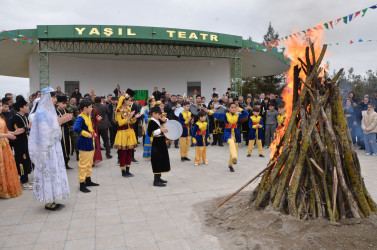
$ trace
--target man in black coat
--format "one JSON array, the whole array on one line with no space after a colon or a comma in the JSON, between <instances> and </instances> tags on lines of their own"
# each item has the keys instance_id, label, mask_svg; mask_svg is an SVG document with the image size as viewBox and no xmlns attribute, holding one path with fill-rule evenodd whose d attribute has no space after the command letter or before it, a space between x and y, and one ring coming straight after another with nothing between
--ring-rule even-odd
<instances>
[{"instance_id":1,"label":"man in black coat","mask_svg":"<svg viewBox=\"0 0 377 250\"><path fill-rule=\"evenodd\" d=\"M79 93L79 88L75 88L74 92L72 93L71 98L75 98L76 99L76 103L78 104L80 100L81 97L82 99L82 96L80 92Z\"/></svg>"},{"instance_id":2,"label":"man in black coat","mask_svg":"<svg viewBox=\"0 0 377 250\"><path fill-rule=\"evenodd\" d=\"M111 159L112 157L110 153L109 132L110 123L108 119L108 114L109 116L110 112L108 108L105 104L101 104L101 97L95 97L95 102L94 109L96 109L98 113L102 118L101 122L100 123L97 128L98 130L98 136L100 136L103 140L106 151L106 157L107 159Z\"/></svg>"},{"instance_id":3,"label":"man in black coat","mask_svg":"<svg viewBox=\"0 0 377 250\"><path fill-rule=\"evenodd\" d=\"M161 93L162 92L158 91L158 87L154 87L154 92L152 94L154 97L156 101L160 100Z\"/></svg>"},{"instance_id":4,"label":"man in black coat","mask_svg":"<svg viewBox=\"0 0 377 250\"><path fill-rule=\"evenodd\" d=\"M108 106L109 112L110 112L108 115L108 119L110 123L110 129L109 127L110 133L110 145L112 149L115 139L115 138L117 131L117 124L114 119L115 117L115 112L117 105L118 101L117 97L113 97L111 98L111 102Z\"/></svg>"},{"instance_id":5,"label":"man in black coat","mask_svg":"<svg viewBox=\"0 0 377 250\"><path fill-rule=\"evenodd\" d=\"M115 97L120 97L121 93L121 92L120 88L119 83L116 88L113 92L115 95Z\"/></svg>"}]
</instances>

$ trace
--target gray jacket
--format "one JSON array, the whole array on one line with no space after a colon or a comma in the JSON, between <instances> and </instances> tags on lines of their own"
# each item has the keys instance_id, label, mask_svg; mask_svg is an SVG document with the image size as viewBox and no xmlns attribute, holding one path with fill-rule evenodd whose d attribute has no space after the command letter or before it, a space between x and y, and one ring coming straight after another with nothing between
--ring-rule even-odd
<instances>
[{"instance_id":1,"label":"gray jacket","mask_svg":"<svg viewBox=\"0 0 377 250\"><path fill-rule=\"evenodd\" d=\"M110 121L108 119L108 115L110 112L108 108L105 104L95 104L94 107L97 111L99 116L100 115L103 118L98 126L98 130L106 129L110 127Z\"/></svg>"},{"instance_id":2,"label":"gray jacket","mask_svg":"<svg viewBox=\"0 0 377 250\"><path fill-rule=\"evenodd\" d=\"M265 124L268 125L276 125L277 123L278 112L275 110L272 111L268 110L266 112L266 117Z\"/></svg>"}]
</instances>

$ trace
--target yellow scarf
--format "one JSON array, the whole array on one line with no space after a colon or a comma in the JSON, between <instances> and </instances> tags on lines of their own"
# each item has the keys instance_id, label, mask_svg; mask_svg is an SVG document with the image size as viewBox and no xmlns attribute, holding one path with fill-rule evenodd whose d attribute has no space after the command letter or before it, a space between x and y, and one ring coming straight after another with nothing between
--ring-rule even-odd
<instances>
[{"instance_id":1,"label":"yellow scarf","mask_svg":"<svg viewBox=\"0 0 377 250\"><path fill-rule=\"evenodd\" d=\"M85 123L87 126L90 133L94 132L93 131L93 129L91 117L83 112L78 116L80 116L84 119Z\"/></svg>"},{"instance_id":2,"label":"yellow scarf","mask_svg":"<svg viewBox=\"0 0 377 250\"><path fill-rule=\"evenodd\" d=\"M207 122L203 122L199 121L195 124L197 124L200 130L202 130L202 131L207 129Z\"/></svg>"}]
</instances>

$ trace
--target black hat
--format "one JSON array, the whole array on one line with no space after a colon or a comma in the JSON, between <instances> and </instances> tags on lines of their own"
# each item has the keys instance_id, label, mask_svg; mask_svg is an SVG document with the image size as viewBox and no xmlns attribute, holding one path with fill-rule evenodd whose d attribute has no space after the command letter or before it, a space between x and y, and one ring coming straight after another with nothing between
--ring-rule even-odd
<instances>
[{"instance_id":1,"label":"black hat","mask_svg":"<svg viewBox=\"0 0 377 250\"><path fill-rule=\"evenodd\" d=\"M68 99L67 96L66 96L61 95L57 96L57 102L67 103Z\"/></svg>"},{"instance_id":2,"label":"black hat","mask_svg":"<svg viewBox=\"0 0 377 250\"><path fill-rule=\"evenodd\" d=\"M23 98L19 98L13 106L18 112L20 109L21 108L27 104L27 101Z\"/></svg>"},{"instance_id":3,"label":"black hat","mask_svg":"<svg viewBox=\"0 0 377 250\"><path fill-rule=\"evenodd\" d=\"M126 91L126 92L130 97L134 97L135 93L132 89L128 88Z\"/></svg>"},{"instance_id":4,"label":"black hat","mask_svg":"<svg viewBox=\"0 0 377 250\"><path fill-rule=\"evenodd\" d=\"M161 114L162 113L160 107L156 105L155 107L154 105L154 107L150 109L149 113L152 114L153 113L157 113Z\"/></svg>"}]
</instances>

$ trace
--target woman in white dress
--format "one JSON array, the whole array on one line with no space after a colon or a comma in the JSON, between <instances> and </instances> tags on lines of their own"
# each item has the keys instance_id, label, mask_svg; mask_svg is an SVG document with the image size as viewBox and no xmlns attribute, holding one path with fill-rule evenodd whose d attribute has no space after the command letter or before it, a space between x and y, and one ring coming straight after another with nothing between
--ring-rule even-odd
<instances>
[{"instance_id":1,"label":"woman in white dress","mask_svg":"<svg viewBox=\"0 0 377 250\"><path fill-rule=\"evenodd\" d=\"M71 114L58 118L56 114L54 103L56 103L56 94L52 88L48 87L41 91L42 96L35 111L32 116L32 123L28 142L30 157L35 166L34 171L33 196L35 200L46 203L45 208L49 210L55 210L59 208L60 204L55 204L56 201L68 198L70 194L69 186L61 144L61 131L60 124L72 118Z\"/></svg>"}]
</instances>

